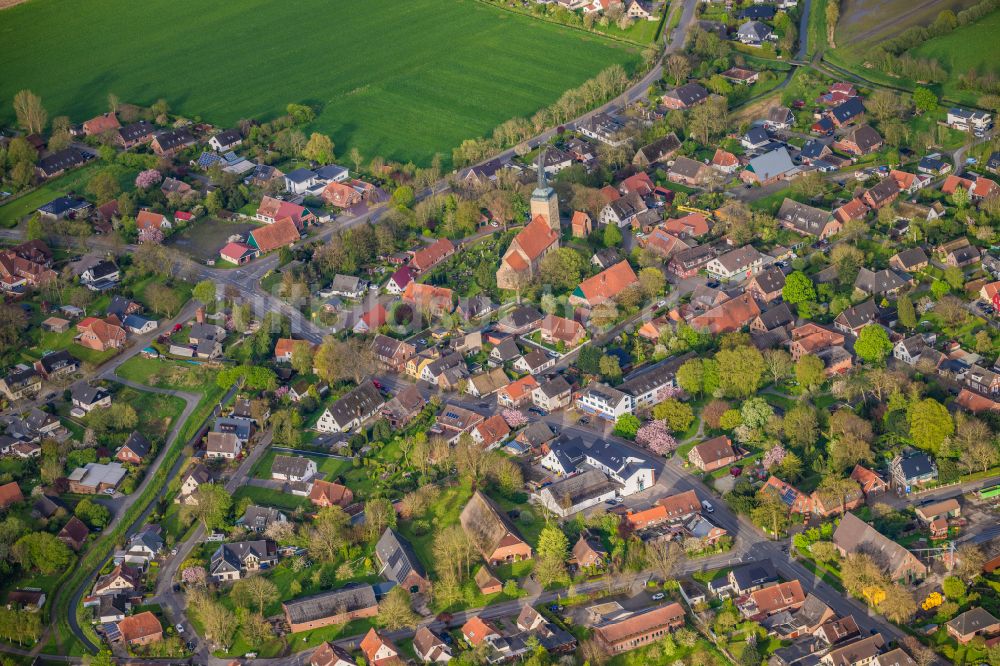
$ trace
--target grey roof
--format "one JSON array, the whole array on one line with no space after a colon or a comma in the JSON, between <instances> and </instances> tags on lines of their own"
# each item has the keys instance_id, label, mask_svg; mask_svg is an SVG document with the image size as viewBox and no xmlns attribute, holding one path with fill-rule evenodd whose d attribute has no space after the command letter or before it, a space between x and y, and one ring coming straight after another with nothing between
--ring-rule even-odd
<instances>
[{"instance_id":1,"label":"grey roof","mask_svg":"<svg viewBox=\"0 0 1000 666\"><path fill-rule=\"evenodd\" d=\"M101 400L109 394L105 389L87 384L79 384L74 386L71 393L72 399L86 405L93 404Z\"/></svg>"},{"instance_id":2,"label":"grey roof","mask_svg":"<svg viewBox=\"0 0 1000 666\"><path fill-rule=\"evenodd\" d=\"M370 584L360 584L336 590L329 591L283 603L289 620L293 623L302 623L321 619L345 612L350 612L377 606L374 590Z\"/></svg>"},{"instance_id":3,"label":"grey roof","mask_svg":"<svg viewBox=\"0 0 1000 666\"><path fill-rule=\"evenodd\" d=\"M760 180L766 180L794 171L796 168L786 148L782 147L754 158L749 162L747 168L757 175Z\"/></svg>"},{"instance_id":4,"label":"grey roof","mask_svg":"<svg viewBox=\"0 0 1000 666\"><path fill-rule=\"evenodd\" d=\"M770 266L759 272L754 278L757 285L766 293L771 293L783 289L786 280L785 275L780 268L774 266Z\"/></svg>"},{"instance_id":5,"label":"grey roof","mask_svg":"<svg viewBox=\"0 0 1000 666\"><path fill-rule=\"evenodd\" d=\"M219 142L222 147L228 147L242 140L242 136L239 129L228 129L218 133L213 137Z\"/></svg>"},{"instance_id":6,"label":"grey roof","mask_svg":"<svg viewBox=\"0 0 1000 666\"><path fill-rule=\"evenodd\" d=\"M243 563L248 556L252 555L263 561L275 560L277 553L275 542L268 540L247 541L228 543L220 545L211 558L211 573L215 574L224 571L239 571Z\"/></svg>"},{"instance_id":7,"label":"grey roof","mask_svg":"<svg viewBox=\"0 0 1000 666\"><path fill-rule=\"evenodd\" d=\"M501 320L501 324L514 328L520 328L542 320L543 316L538 310L530 306L525 305L517 307L513 310Z\"/></svg>"},{"instance_id":8,"label":"grey roof","mask_svg":"<svg viewBox=\"0 0 1000 666\"><path fill-rule=\"evenodd\" d=\"M680 141L674 133L671 133L655 141L640 148L637 152L643 156L650 163L664 159L680 148Z\"/></svg>"},{"instance_id":9,"label":"grey roof","mask_svg":"<svg viewBox=\"0 0 1000 666\"><path fill-rule=\"evenodd\" d=\"M848 135L858 146L864 152L868 152L872 150L877 146L882 143L883 139L875 129L868 125L864 125L856 129ZM894 179L885 179L894 181Z\"/></svg>"},{"instance_id":10,"label":"grey roof","mask_svg":"<svg viewBox=\"0 0 1000 666\"><path fill-rule=\"evenodd\" d=\"M300 456L275 455L271 468L272 474L281 474L287 476L305 477L312 461L306 457Z\"/></svg>"},{"instance_id":11,"label":"grey roof","mask_svg":"<svg viewBox=\"0 0 1000 666\"><path fill-rule=\"evenodd\" d=\"M676 159L669 171L670 174L676 174L687 178L696 179L705 165L700 162L687 157L681 156Z\"/></svg>"},{"instance_id":12,"label":"grey roof","mask_svg":"<svg viewBox=\"0 0 1000 666\"><path fill-rule=\"evenodd\" d=\"M495 353L503 363L514 359L520 356L520 352L513 338L508 337L504 339L494 347L491 353Z\"/></svg>"},{"instance_id":13,"label":"grey roof","mask_svg":"<svg viewBox=\"0 0 1000 666\"><path fill-rule=\"evenodd\" d=\"M124 445L141 458L143 458L148 454L151 449L151 444L147 438L137 431L133 431L129 436Z\"/></svg>"},{"instance_id":14,"label":"grey roof","mask_svg":"<svg viewBox=\"0 0 1000 666\"><path fill-rule=\"evenodd\" d=\"M888 269L875 272L863 267L859 271L853 287L871 295L881 295L899 290L909 283L909 275L905 278L893 271Z\"/></svg>"},{"instance_id":15,"label":"grey roof","mask_svg":"<svg viewBox=\"0 0 1000 666\"><path fill-rule=\"evenodd\" d=\"M191 133L184 129L168 130L157 135L155 140L160 145L161 149L168 150L189 144L194 142L194 138Z\"/></svg>"},{"instance_id":16,"label":"grey roof","mask_svg":"<svg viewBox=\"0 0 1000 666\"><path fill-rule=\"evenodd\" d=\"M781 303L763 312L759 317L765 328L769 331L778 327L785 326L795 322L796 318L786 302L782 301Z\"/></svg>"},{"instance_id":17,"label":"grey roof","mask_svg":"<svg viewBox=\"0 0 1000 666\"><path fill-rule=\"evenodd\" d=\"M990 613L981 607L977 606L966 611L951 620L947 623L948 627L953 629L963 636L982 631L997 624L998 620Z\"/></svg>"},{"instance_id":18,"label":"grey roof","mask_svg":"<svg viewBox=\"0 0 1000 666\"><path fill-rule=\"evenodd\" d=\"M897 253L896 257L904 268L910 268L929 261L928 257L922 248L918 247L904 250Z\"/></svg>"},{"instance_id":19,"label":"grey roof","mask_svg":"<svg viewBox=\"0 0 1000 666\"><path fill-rule=\"evenodd\" d=\"M830 114L842 124L865 112L865 108L860 97L855 96L849 99L830 110Z\"/></svg>"},{"instance_id":20,"label":"grey roof","mask_svg":"<svg viewBox=\"0 0 1000 666\"><path fill-rule=\"evenodd\" d=\"M381 393L374 385L371 380L366 380L343 396L331 405L328 410L337 424L342 426L360 417L374 412L385 402Z\"/></svg>"},{"instance_id":21,"label":"grey roof","mask_svg":"<svg viewBox=\"0 0 1000 666\"><path fill-rule=\"evenodd\" d=\"M805 142L800 152L800 157L807 159L819 159L823 154L829 150L829 143L816 138L811 138Z\"/></svg>"},{"instance_id":22,"label":"grey roof","mask_svg":"<svg viewBox=\"0 0 1000 666\"><path fill-rule=\"evenodd\" d=\"M679 367L695 355L692 353L665 359L640 373L636 373L632 375L618 387L619 391L633 397L637 397L664 386L673 381Z\"/></svg>"},{"instance_id":23,"label":"grey roof","mask_svg":"<svg viewBox=\"0 0 1000 666\"><path fill-rule=\"evenodd\" d=\"M618 220L626 220L633 217L639 213L644 207L640 197L636 194L632 193L615 200L608 205Z\"/></svg>"},{"instance_id":24,"label":"grey roof","mask_svg":"<svg viewBox=\"0 0 1000 666\"><path fill-rule=\"evenodd\" d=\"M742 38L754 39L758 41L762 41L772 34L772 29L759 21L748 21L741 25L738 30L738 35Z\"/></svg>"},{"instance_id":25,"label":"grey roof","mask_svg":"<svg viewBox=\"0 0 1000 666\"><path fill-rule=\"evenodd\" d=\"M309 169L303 168L299 168L285 174L285 179L296 183L300 183L308 181L316 177L315 172Z\"/></svg>"},{"instance_id":26,"label":"grey roof","mask_svg":"<svg viewBox=\"0 0 1000 666\"><path fill-rule=\"evenodd\" d=\"M848 512L844 516L833 534L833 543L847 553L857 552L862 549L877 558L877 562L882 566L887 566L891 575L895 574L899 567L908 561L916 561L915 556L902 546L879 532L873 527L859 518L855 514Z\"/></svg>"},{"instance_id":27,"label":"grey roof","mask_svg":"<svg viewBox=\"0 0 1000 666\"><path fill-rule=\"evenodd\" d=\"M548 381L541 384L538 388L547 398L553 398L571 391L571 387L567 381L563 376L559 375Z\"/></svg>"},{"instance_id":28,"label":"grey roof","mask_svg":"<svg viewBox=\"0 0 1000 666\"><path fill-rule=\"evenodd\" d=\"M362 286L362 279L356 276L337 274L334 278L330 286L329 290L335 293L348 294L360 291Z\"/></svg>"},{"instance_id":29,"label":"grey roof","mask_svg":"<svg viewBox=\"0 0 1000 666\"><path fill-rule=\"evenodd\" d=\"M762 5L752 5L743 10L739 14L739 18L749 19L772 20L776 14L776 6L764 4Z\"/></svg>"},{"instance_id":30,"label":"grey roof","mask_svg":"<svg viewBox=\"0 0 1000 666\"><path fill-rule=\"evenodd\" d=\"M789 198L785 198L776 216L779 221L786 223L803 233L816 236L820 235L826 226L833 218L832 212L803 204Z\"/></svg>"},{"instance_id":31,"label":"grey roof","mask_svg":"<svg viewBox=\"0 0 1000 666\"><path fill-rule=\"evenodd\" d=\"M731 577L740 589L746 589L772 582L776 582L778 579L773 563L769 560L762 560L749 563L731 570Z\"/></svg>"},{"instance_id":32,"label":"grey roof","mask_svg":"<svg viewBox=\"0 0 1000 666\"><path fill-rule=\"evenodd\" d=\"M760 260L762 256L758 250L749 244L721 255L717 259L729 273L733 273L741 271Z\"/></svg>"},{"instance_id":33,"label":"grey roof","mask_svg":"<svg viewBox=\"0 0 1000 666\"><path fill-rule=\"evenodd\" d=\"M555 435L548 425L543 421L535 421L528 425L518 436L524 439L527 443L533 447L538 446L553 439Z\"/></svg>"},{"instance_id":34,"label":"grey roof","mask_svg":"<svg viewBox=\"0 0 1000 666\"><path fill-rule=\"evenodd\" d=\"M73 196L60 196L50 201L38 209L40 212L49 214L55 216L62 216L71 211L88 207L90 203L84 199Z\"/></svg>"},{"instance_id":35,"label":"grey roof","mask_svg":"<svg viewBox=\"0 0 1000 666\"><path fill-rule=\"evenodd\" d=\"M146 548L156 554L164 548L164 542L158 531L151 526L148 526L135 534L129 539L128 544L130 549L135 546L141 546Z\"/></svg>"},{"instance_id":36,"label":"grey roof","mask_svg":"<svg viewBox=\"0 0 1000 666\"><path fill-rule=\"evenodd\" d=\"M543 351L537 349L533 349L522 357L532 374L538 371L539 368L551 360L549 358Z\"/></svg>"},{"instance_id":37,"label":"grey roof","mask_svg":"<svg viewBox=\"0 0 1000 666\"><path fill-rule=\"evenodd\" d=\"M376 545L376 553L379 560L382 564L381 572L386 578L399 584L403 584L411 572L426 580L426 573L410 544L391 528L387 528L381 536Z\"/></svg>"},{"instance_id":38,"label":"grey roof","mask_svg":"<svg viewBox=\"0 0 1000 666\"><path fill-rule=\"evenodd\" d=\"M877 205L889 200L899 193L899 188L895 178L887 177L867 191L868 197Z\"/></svg>"},{"instance_id":39,"label":"grey roof","mask_svg":"<svg viewBox=\"0 0 1000 666\"><path fill-rule=\"evenodd\" d=\"M554 503L566 509L593 498L606 495L609 491L613 492L618 486L611 482L607 478L600 470L591 469L581 473L558 480L542 489L540 494L549 496Z\"/></svg>"},{"instance_id":40,"label":"grey roof","mask_svg":"<svg viewBox=\"0 0 1000 666\"><path fill-rule=\"evenodd\" d=\"M875 321L878 314L878 308L873 299L844 310L837 317L837 321L852 329L856 329L862 327Z\"/></svg>"},{"instance_id":41,"label":"grey roof","mask_svg":"<svg viewBox=\"0 0 1000 666\"><path fill-rule=\"evenodd\" d=\"M680 101L686 106L689 106L708 98L708 92L704 87L697 83L688 83L668 92L667 95Z\"/></svg>"},{"instance_id":42,"label":"grey roof","mask_svg":"<svg viewBox=\"0 0 1000 666\"><path fill-rule=\"evenodd\" d=\"M747 130L743 138L749 143L753 145L763 144L770 141L770 137L766 129L762 126L754 126Z\"/></svg>"},{"instance_id":43,"label":"grey roof","mask_svg":"<svg viewBox=\"0 0 1000 666\"><path fill-rule=\"evenodd\" d=\"M42 158L38 161L37 166L46 176L84 164L92 156L75 147L69 147Z\"/></svg>"},{"instance_id":44,"label":"grey roof","mask_svg":"<svg viewBox=\"0 0 1000 666\"><path fill-rule=\"evenodd\" d=\"M252 421L244 418L230 417L219 417L215 419L212 429L214 432L229 433L235 434L241 442L248 441L252 433L253 425Z\"/></svg>"},{"instance_id":45,"label":"grey roof","mask_svg":"<svg viewBox=\"0 0 1000 666\"><path fill-rule=\"evenodd\" d=\"M789 108L784 106L775 106L770 109L768 115L768 121L774 123L780 123L782 124L794 122L794 116Z\"/></svg>"},{"instance_id":46,"label":"grey roof","mask_svg":"<svg viewBox=\"0 0 1000 666\"><path fill-rule=\"evenodd\" d=\"M281 511L273 507L266 507L255 505L248 505L240 521L243 526L253 530L261 531L265 529L271 524L275 522L283 522L284 517Z\"/></svg>"},{"instance_id":47,"label":"grey roof","mask_svg":"<svg viewBox=\"0 0 1000 666\"><path fill-rule=\"evenodd\" d=\"M348 169L338 165L332 164L317 168L315 172L316 176L321 179L331 181L339 178L348 172Z\"/></svg>"},{"instance_id":48,"label":"grey roof","mask_svg":"<svg viewBox=\"0 0 1000 666\"><path fill-rule=\"evenodd\" d=\"M936 474L936 467L933 460L928 454L919 452L917 453L912 453L904 457L900 457L896 465L906 480L919 478L929 474Z\"/></svg>"},{"instance_id":49,"label":"grey roof","mask_svg":"<svg viewBox=\"0 0 1000 666\"><path fill-rule=\"evenodd\" d=\"M145 120L127 125L118 130L118 134L126 141L131 142L150 136L154 132L154 127Z\"/></svg>"}]
</instances>

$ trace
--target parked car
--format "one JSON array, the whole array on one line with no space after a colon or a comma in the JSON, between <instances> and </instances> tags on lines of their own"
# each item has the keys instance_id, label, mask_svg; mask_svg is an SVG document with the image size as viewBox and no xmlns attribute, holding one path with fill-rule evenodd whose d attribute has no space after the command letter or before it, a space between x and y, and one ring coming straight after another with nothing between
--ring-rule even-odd
<instances>
[{"instance_id":1,"label":"parked car","mask_svg":"<svg viewBox=\"0 0 1000 666\"><path fill-rule=\"evenodd\" d=\"M651 599L655 601L663 600L665 596L663 592L660 592L653 595L652 595Z\"/></svg>"},{"instance_id":2,"label":"parked car","mask_svg":"<svg viewBox=\"0 0 1000 666\"><path fill-rule=\"evenodd\" d=\"M713 513L714 509L713 505L707 500L702 500L701 504L706 513Z\"/></svg>"}]
</instances>

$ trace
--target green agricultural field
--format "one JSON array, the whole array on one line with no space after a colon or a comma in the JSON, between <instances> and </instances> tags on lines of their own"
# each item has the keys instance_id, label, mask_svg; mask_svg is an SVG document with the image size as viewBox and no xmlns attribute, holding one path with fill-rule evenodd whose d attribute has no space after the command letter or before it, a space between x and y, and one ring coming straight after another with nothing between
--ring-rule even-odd
<instances>
[{"instance_id":1,"label":"green agricultural field","mask_svg":"<svg viewBox=\"0 0 1000 666\"><path fill-rule=\"evenodd\" d=\"M1000 73L1000 60L997 56L996 40L1000 32L1000 11L995 11L979 21L957 29L946 35L932 39L909 52L914 57L931 58L940 62L950 74L949 80L942 86L942 91L946 96L958 93L958 76L973 68L981 72L992 70L995 73Z\"/></svg>"},{"instance_id":2,"label":"green agricultural field","mask_svg":"<svg viewBox=\"0 0 1000 666\"><path fill-rule=\"evenodd\" d=\"M612 64L634 65L641 59L636 47L508 12L471 0L359 0L284 2L269 0L208 4L194 0L93 0L81 11L69 11L60 0L34 0L4 11L0 29L0 86L0 121L11 121L10 100L19 89L30 88L41 96L51 116L68 115L77 122L107 109L106 96L112 92L128 103L149 104L164 97L175 112L227 126L242 118L269 118L281 114L289 102L309 103L320 110L313 129L331 134L339 155L356 146L364 156L428 163L435 152L449 154L463 139L482 135L510 117L527 116Z\"/></svg>"}]
</instances>

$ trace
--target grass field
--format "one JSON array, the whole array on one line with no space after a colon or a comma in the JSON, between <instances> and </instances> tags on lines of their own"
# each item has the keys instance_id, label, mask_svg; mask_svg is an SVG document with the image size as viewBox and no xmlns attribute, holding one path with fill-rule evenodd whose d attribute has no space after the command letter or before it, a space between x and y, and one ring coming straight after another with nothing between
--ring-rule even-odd
<instances>
[{"instance_id":1,"label":"grass field","mask_svg":"<svg viewBox=\"0 0 1000 666\"><path fill-rule=\"evenodd\" d=\"M977 0L933 0L929 2L914 2L910 0L846 0L841 7L841 18L837 25L836 44L840 52L857 52L858 58L869 48L879 41L893 37L910 27L916 25L926 25L932 22L940 11L949 10L956 12L975 4Z\"/></svg>"},{"instance_id":2,"label":"grass field","mask_svg":"<svg viewBox=\"0 0 1000 666\"><path fill-rule=\"evenodd\" d=\"M991 70L995 73L1000 73L1000 59L998 55L996 43L997 37L1000 33L1000 11L995 11L979 21L957 29L946 35L932 39L909 52L913 57L932 58L940 62L950 74L949 78L941 87L943 94L952 96L960 94L958 87L958 76L973 68L982 72Z\"/></svg>"},{"instance_id":3,"label":"grass field","mask_svg":"<svg viewBox=\"0 0 1000 666\"><path fill-rule=\"evenodd\" d=\"M332 135L339 155L356 146L367 159L374 155L427 164L435 152L449 153L464 139L482 135L510 117L527 116L615 62L632 65L640 60L636 47L511 13L471 0L361 0L285 2L273 0L207 4L193 0L151 0L142 4L119 0L96 0L87 5L85 22L60 0L36 0L4 11L0 35L0 98L10 100L19 89L28 88L40 94L51 116L67 115L78 122L105 110L108 92L126 101L145 105L165 97L173 111L227 126L242 118L268 118L282 113L289 102L309 103L320 109L314 128ZM2 121L12 120L8 103L0 111Z\"/></svg>"}]
</instances>

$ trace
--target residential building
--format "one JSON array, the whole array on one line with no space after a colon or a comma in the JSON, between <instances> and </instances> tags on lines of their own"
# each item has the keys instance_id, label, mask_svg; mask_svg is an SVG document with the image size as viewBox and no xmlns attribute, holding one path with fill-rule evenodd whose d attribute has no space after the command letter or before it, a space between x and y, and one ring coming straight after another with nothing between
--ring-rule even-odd
<instances>
[{"instance_id":1,"label":"residential building","mask_svg":"<svg viewBox=\"0 0 1000 666\"><path fill-rule=\"evenodd\" d=\"M323 642L311 654L308 666L358 666L354 660L346 650L330 642Z\"/></svg>"},{"instance_id":2,"label":"residential building","mask_svg":"<svg viewBox=\"0 0 1000 666\"><path fill-rule=\"evenodd\" d=\"M972 132L977 134L977 136L989 130L993 124L991 114L983 111L962 109L963 108L952 107L947 111L946 123L952 128L967 132Z\"/></svg>"},{"instance_id":3,"label":"residential building","mask_svg":"<svg viewBox=\"0 0 1000 666\"><path fill-rule=\"evenodd\" d=\"M505 515L497 506L480 491L476 490L460 514L460 523L471 541L489 564L493 564L530 559L532 555L532 549L518 534Z\"/></svg>"},{"instance_id":4,"label":"residential building","mask_svg":"<svg viewBox=\"0 0 1000 666\"><path fill-rule=\"evenodd\" d=\"M631 397L623 392L604 384L593 382L580 393L576 400L576 407L583 411L613 422L625 413L631 413L633 408Z\"/></svg>"},{"instance_id":5,"label":"residential building","mask_svg":"<svg viewBox=\"0 0 1000 666\"><path fill-rule=\"evenodd\" d=\"M106 464L101 464L96 463L87 463L83 468L77 468L67 477L70 492L84 494L94 494L101 493L107 490L115 490L127 474L127 470L118 462L113 462Z\"/></svg>"},{"instance_id":6,"label":"residential building","mask_svg":"<svg viewBox=\"0 0 1000 666\"><path fill-rule=\"evenodd\" d=\"M751 294L744 293L690 319L689 324L697 330L709 332L716 335L739 330L748 325L761 315L761 310L756 301Z\"/></svg>"},{"instance_id":7,"label":"residential building","mask_svg":"<svg viewBox=\"0 0 1000 666\"><path fill-rule=\"evenodd\" d=\"M412 593L426 592L430 585L429 579L423 567L410 544L391 528L386 528L376 545L375 551L380 564L380 569L379 573Z\"/></svg>"},{"instance_id":8,"label":"residential building","mask_svg":"<svg viewBox=\"0 0 1000 666\"><path fill-rule=\"evenodd\" d=\"M723 435L706 440L694 446L688 453L688 460L700 470L707 473L734 463L739 458L733 447L730 439Z\"/></svg>"},{"instance_id":9,"label":"residential building","mask_svg":"<svg viewBox=\"0 0 1000 666\"><path fill-rule=\"evenodd\" d=\"M861 551L877 554L876 558L892 580L909 582L925 577L928 568L917 557L902 546L882 534L852 513L846 513L834 533L832 541L842 556Z\"/></svg>"},{"instance_id":10,"label":"residential building","mask_svg":"<svg viewBox=\"0 0 1000 666\"><path fill-rule=\"evenodd\" d=\"M273 567L278 562L277 545L271 540L254 540L228 543L220 545L211 558L209 573L213 580L217 582L228 582L238 580L248 574Z\"/></svg>"},{"instance_id":11,"label":"residential building","mask_svg":"<svg viewBox=\"0 0 1000 666\"><path fill-rule=\"evenodd\" d=\"M233 460L240 455L242 448L239 438L233 433L213 432L208 432L204 438L205 452L205 457L209 459L216 458L229 460Z\"/></svg>"},{"instance_id":12,"label":"residential building","mask_svg":"<svg viewBox=\"0 0 1000 666\"><path fill-rule=\"evenodd\" d=\"M598 274L583 281L573 292L569 299L570 305L584 305L591 308L616 297L628 288L638 285L638 278L629 263L623 260Z\"/></svg>"},{"instance_id":13,"label":"residential building","mask_svg":"<svg viewBox=\"0 0 1000 666\"><path fill-rule=\"evenodd\" d=\"M115 316L104 319L99 319L95 317L87 317L77 324L78 335L73 339L77 344L95 351L102 352L123 347L127 338L127 333Z\"/></svg>"},{"instance_id":14,"label":"residential building","mask_svg":"<svg viewBox=\"0 0 1000 666\"><path fill-rule=\"evenodd\" d=\"M868 499L876 497L884 493L889 489L889 485L883 478L873 471L866 468L857 463L855 467L852 471L850 478L858 482L864 495Z\"/></svg>"},{"instance_id":15,"label":"residential building","mask_svg":"<svg viewBox=\"0 0 1000 666\"><path fill-rule=\"evenodd\" d=\"M537 407L548 412L554 411L568 406L572 398L572 388L563 376L558 376L541 384L532 390L531 397L532 403Z\"/></svg>"},{"instance_id":16,"label":"residential building","mask_svg":"<svg viewBox=\"0 0 1000 666\"><path fill-rule=\"evenodd\" d=\"M744 171L740 173L741 180L747 183L757 183L765 185L789 178L798 174L799 170L794 164L786 148L780 147L751 159L748 163Z\"/></svg>"},{"instance_id":17,"label":"residential building","mask_svg":"<svg viewBox=\"0 0 1000 666\"><path fill-rule=\"evenodd\" d=\"M582 342L586 335L585 329L579 322L550 314L542 321L540 332L542 341L555 345L562 344L567 349L572 349Z\"/></svg>"},{"instance_id":18,"label":"residential building","mask_svg":"<svg viewBox=\"0 0 1000 666\"><path fill-rule=\"evenodd\" d=\"M378 614L378 608L373 587L369 584L358 584L284 602L282 605L291 633L298 633L336 624L345 624L354 620L373 617Z\"/></svg>"},{"instance_id":19,"label":"residential building","mask_svg":"<svg viewBox=\"0 0 1000 666\"><path fill-rule=\"evenodd\" d=\"M403 666L406 662L399 657L399 650L392 641L383 637L374 629L370 629L358 646L365 656L369 666Z\"/></svg>"},{"instance_id":20,"label":"residential building","mask_svg":"<svg viewBox=\"0 0 1000 666\"><path fill-rule=\"evenodd\" d=\"M122 642L131 647L149 645L163 639L161 623L151 611L145 611L134 615L125 617L117 623L118 632Z\"/></svg>"},{"instance_id":21,"label":"residential building","mask_svg":"<svg viewBox=\"0 0 1000 666\"><path fill-rule=\"evenodd\" d=\"M698 187L706 184L713 176L713 171L710 166L698 161L684 156L681 156L676 158L673 164L667 171L667 179L673 182L693 187Z\"/></svg>"},{"instance_id":22,"label":"residential building","mask_svg":"<svg viewBox=\"0 0 1000 666\"><path fill-rule=\"evenodd\" d=\"M419 626L415 632L412 643L414 652L421 661L428 664L449 662L453 656L451 647L436 633L426 626Z\"/></svg>"},{"instance_id":23,"label":"residential building","mask_svg":"<svg viewBox=\"0 0 1000 666\"><path fill-rule=\"evenodd\" d=\"M616 654L635 649L660 640L675 630L685 625L685 614L683 608L676 602L633 613L622 619L612 620L597 626L593 630L594 636L609 654Z\"/></svg>"},{"instance_id":24,"label":"residential building","mask_svg":"<svg viewBox=\"0 0 1000 666\"><path fill-rule=\"evenodd\" d=\"M121 462L138 465L145 461L151 450L152 446L148 439L143 435L137 431L133 431L122 446L116 453L115 458Z\"/></svg>"},{"instance_id":25,"label":"residential building","mask_svg":"<svg viewBox=\"0 0 1000 666\"><path fill-rule=\"evenodd\" d=\"M299 230L291 217L284 217L267 226L256 228L250 232L247 244L261 255L293 244L300 239Z\"/></svg>"},{"instance_id":26,"label":"residential building","mask_svg":"<svg viewBox=\"0 0 1000 666\"><path fill-rule=\"evenodd\" d=\"M751 277L763 267L764 256L750 244L726 253L709 261L705 267L711 277L721 281L729 281Z\"/></svg>"},{"instance_id":27,"label":"residential building","mask_svg":"<svg viewBox=\"0 0 1000 666\"><path fill-rule=\"evenodd\" d=\"M823 240L839 233L842 228L842 224L831 212L803 204L788 198L785 198L776 216L779 224L788 229Z\"/></svg>"},{"instance_id":28,"label":"residential building","mask_svg":"<svg viewBox=\"0 0 1000 666\"><path fill-rule=\"evenodd\" d=\"M345 486L340 484L318 479L313 479L308 495L309 499L313 505L321 508L333 506L337 506L346 507L353 503L353 492Z\"/></svg>"},{"instance_id":29,"label":"residential building","mask_svg":"<svg viewBox=\"0 0 1000 666\"><path fill-rule=\"evenodd\" d=\"M910 492L911 488L937 479L938 472L935 462L927 453L919 452L910 452L898 455L890 462L890 481L892 486L896 488L898 492Z\"/></svg>"},{"instance_id":30,"label":"residential building","mask_svg":"<svg viewBox=\"0 0 1000 666\"><path fill-rule=\"evenodd\" d=\"M659 139L638 149L631 163L639 168L645 168L657 163L664 162L670 159L677 151L680 147L680 141L673 132Z\"/></svg>"},{"instance_id":31,"label":"residential building","mask_svg":"<svg viewBox=\"0 0 1000 666\"><path fill-rule=\"evenodd\" d=\"M598 469L590 469L581 473L558 480L544 487L538 493L539 502L550 511L562 518L569 516L612 499L616 496L616 486Z\"/></svg>"},{"instance_id":32,"label":"residential building","mask_svg":"<svg viewBox=\"0 0 1000 666\"><path fill-rule=\"evenodd\" d=\"M273 507L265 507L254 505L248 505L238 523L247 529L255 532L262 533L266 531L270 526L274 524L287 522L287 516L279 510Z\"/></svg>"},{"instance_id":33,"label":"residential building","mask_svg":"<svg viewBox=\"0 0 1000 666\"><path fill-rule=\"evenodd\" d=\"M869 300L861 304L847 308L840 313L834 320L834 327L838 330L856 337L860 334L861 330L865 327L876 322L878 315L878 308L874 300Z\"/></svg>"},{"instance_id":34,"label":"residential building","mask_svg":"<svg viewBox=\"0 0 1000 666\"><path fill-rule=\"evenodd\" d=\"M676 109L683 110L688 109L707 100L709 96L708 92L704 87L697 83L687 83L667 92L662 96L661 101L664 106L670 109Z\"/></svg>"},{"instance_id":35,"label":"residential building","mask_svg":"<svg viewBox=\"0 0 1000 666\"><path fill-rule=\"evenodd\" d=\"M317 474L317 466L315 461L309 458L302 456L292 456L279 454L274 456L271 468L271 478L276 480L297 482L302 481L307 481Z\"/></svg>"},{"instance_id":36,"label":"residential building","mask_svg":"<svg viewBox=\"0 0 1000 666\"><path fill-rule=\"evenodd\" d=\"M834 648L820 659L820 663L824 666L866 666L874 662L884 646L884 641L880 633L875 634L840 647Z\"/></svg>"},{"instance_id":37,"label":"residential building","mask_svg":"<svg viewBox=\"0 0 1000 666\"><path fill-rule=\"evenodd\" d=\"M884 142L878 132L868 125L863 125L853 129L834 142L833 146L837 149L854 156L863 156L880 150Z\"/></svg>"},{"instance_id":38,"label":"residential building","mask_svg":"<svg viewBox=\"0 0 1000 666\"><path fill-rule=\"evenodd\" d=\"M948 635L954 638L959 643L964 645L969 643L978 635L990 637L1000 632L1000 622L989 612L978 605L962 613L946 623Z\"/></svg>"},{"instance_id":39,"label":"residential building","mask_svg":"<svg viewBox=\"0 0 1000 666\"><path fill-rule=\"evenodd\" d=\"M370 379L367 379L335 402L323 412L316 424L317 431L330 433L345 432L357 427L376 414L386 404L383 396Z\"/></svg>"}]
</instances>

